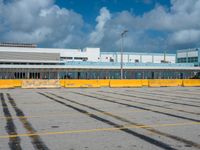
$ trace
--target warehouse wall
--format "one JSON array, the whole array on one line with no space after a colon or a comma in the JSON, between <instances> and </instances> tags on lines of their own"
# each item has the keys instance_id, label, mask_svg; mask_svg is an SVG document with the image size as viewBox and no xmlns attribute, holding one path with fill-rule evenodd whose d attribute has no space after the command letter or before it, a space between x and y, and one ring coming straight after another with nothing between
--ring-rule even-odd
<instances>
[{"instance_id":1,"label":"warehouse wall","mask_svg":"<svg viewBox=\"0 0 200 150\"><path fill-rule=\"evenodd\" d=\"M166 54L166 56L163 55L165 54L157 53L126 53L126 51L123 55L123 61L125 62L129 62L136 63L134 62L147 63L161 63L161 61L163 61L165 56L166 61L167 61L171 63L175 63L176 59L176 56L171 54ZM114 62L121 62L121 57L120 53L103 52L102 54L101 52L101 61L104 62L110 62L110 60L114 60Z\"/></svg>"},{"instance_id":2,"label":"warehouse wall","mask_svg":"<svg viewBox=\"0 0 200 150\"><path fill-rule=\"evenodd\" d=\"M58 53L46 53L30 52L12 52L0 51L0 61L1 59L6 60L35 60L50 61L56 61L60 60L60 54Z\"/></svg>"}]
</instances>

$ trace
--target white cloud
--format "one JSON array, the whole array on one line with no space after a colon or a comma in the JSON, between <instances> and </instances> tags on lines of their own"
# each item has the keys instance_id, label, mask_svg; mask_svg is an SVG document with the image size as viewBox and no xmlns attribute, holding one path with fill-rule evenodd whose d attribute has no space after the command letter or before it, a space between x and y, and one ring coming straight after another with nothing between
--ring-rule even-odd
<instances>
[{"instance_id":1,"label":"white cloud","mask_svg":"<svg viewBox=\"0 0 200 150\"><path fill-rule=\"evenodd\" d=\"M105 7L101 8L96 20L96 25L88 30L84 28L87 23L83 20L81 15L71 10L65 8L61 8L55 4L53 0L13 0L5 4L2 0L0 0L0 41L11 41L30 42L37 43L43 46L50 47L73 47L82 48L85 46L96 46L100 47L105 51L115 51L120 49L120 33L125 29L129 30L125 40L124 46L126 51L162 51L166 49L172 50L178 48L183 48L200 46L200 23L199 19L200 13L200 0L171 0L171 7L167 8L158 4L150 11L138 16L128 11L124 11L112 13Z\"/></svg>"},{"instance_id":2,"label":"white cloud","mask_svg":"<svg viewBox=\"0 0 200 150\"><path fill-rule=\"evenodd\" d=\"M82 16L74 11L59 7L55 5L53 0L40 0L42 1L34 0L14 0L6 4L2 2L1 3L0 21L1 20L0 26L2 30L0 29L1 34L0 39L1 41L28 42L38 43L38 44L51 47L55 45L59 47L69 47L73 45L72 42L75 39L67 40L63 39L68 39L74 37L73 35L77 35L81 36L81 28L83 27L83 23ZM60 42L60 45L56 44Z\"/></svg>"},{"instance_id":3,"label":"white cloud","mask_svg":"<svg viewBox=\"0 0 200 150\"><path fill-rule=\"evenodd\" d=\"M53 31L49 28L43 27L37 29L32 32L28 32L27 34L27 32L17 31L12 31L8 32L4 35L4 39L7 41L16 41L21 42L34 41L34 43L38 43L45 42L45 41L48 37L49 36L51 35Z\"/></svg>"},{"instance_id":4,"label":"white cloud","mask_svg":"<svg viewBox=\"0 0 200 150\"><path fill-rule=\"evenodd\" d=\"M160 5L156 5L156 7L150 11L141 16L137 16L133 14L128 11L124 11L112 14L112 18L107 21L106 26L104 26L104 36L98 41L98 45L102 45L103 49L109 50L109 48L118 49L120 48L120 33L125 29L129 30L127 37L125 39L125 46L126 50L133 51L162 51L167 49L172 50L177 48L184 48L191 47L200 46L200 36L199 38L200 26L199 18L200 14L200 0L190 0L192 1L184 0L171 0L171 8L166 8Z\"/></svg>"},{"instance_id":5,"label":"white cloud","mask_svg":"<svg viewBox=\"0 0 200 150\"><path fill-rule=\"evenodd\" d=\"M192 29L190 30L183 30L173 33L171 37L170 38L170 43L175 46L177 47L184 46L192 47L199 46L198 44L200 43L200 30L196 30Z\"/></svg>"},{"instance_id":6,"label":"white cloud","mask_svg":"<svg viewBox=\"0 0 200 150\"><path fill-rule=\"evenodd\" d=\"M104 7L102 9L101 7L100 14L96 19L97 23L97 24L95 28L95 32L94 30L90 35L89 40L89 42L93 44L97 44L103 39L104 35L104 28L107 22L111 19L111 15L108 9Z\"/></svg>"}]
</instances>

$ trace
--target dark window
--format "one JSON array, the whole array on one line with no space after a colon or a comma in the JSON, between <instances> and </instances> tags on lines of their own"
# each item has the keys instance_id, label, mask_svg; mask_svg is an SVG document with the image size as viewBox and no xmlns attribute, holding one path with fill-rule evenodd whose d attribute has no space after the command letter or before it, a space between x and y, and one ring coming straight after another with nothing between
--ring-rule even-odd
<instances>
[{"instance_id":1,"label":"dark window","mask_svg":"<svg viewBox=\"0 0 200 150\"><path fill-rule=\"evenodd\" d=\"M65 59L69 60L72 60L74 58L72 57L61 57L61 60L67 60Z\"/></svg>"},{"instance_id":2,"label":"dark window","mask_svg":"<svg viewBox=\"0 0 200 150\"><path fill-rule=\"evenodd\" d=\"M110 62L114 62L114 60L111 56L110 58Z\"/></svg>"},{"instance_id":3,"label":"dark window","mask_svg":"<svg viewBox=\"0 0 200 150\"><path fill-rule=\"evenodd\" d=\"M177 62L178 60L178 63L186 63L186 58L178 58Z\"/></svg>"},{"instance_id":4,"label":"dark window","mask_svg":"<svg viewBox=\"0 0 200 150\"><path fill-rule=\"evenodd\" d=\"M194 62L198 62L198 57L188 57L188 62L193 63Z\"/></svg>"},{"instance_id":5,"label":"dark window","mask_svg":"<svg viewBox=\"0 0 200 150\"><path fill-rule=\"evenodd\" d=\"M87 61L89 59L86 57L74 57L75 60L80 60Z\"/></svg>"},{"instance_id":6,"label":"dark window","mask_svg":"<svg viewBox=\"0 0 200 150\"><path fill-rule=\"evenodd\" d=\"M139 63L139 60L137 59L135 59L135 63Z\"/></svg>"}]
</instances>

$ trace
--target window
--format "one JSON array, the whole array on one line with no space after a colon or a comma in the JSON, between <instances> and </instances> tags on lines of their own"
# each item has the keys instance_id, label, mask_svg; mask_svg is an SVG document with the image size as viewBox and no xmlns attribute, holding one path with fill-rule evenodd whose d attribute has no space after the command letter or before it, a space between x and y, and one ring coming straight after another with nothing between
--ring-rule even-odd
<instances>
[{"instance_id":1,"label":"window","mask_svg":"<svg viewBox=\"0 0 200 150\"><path fill-rule=\"evenodd\" d=\"M188 57L188 61L189 63L198 62L198 57Z\"/></svg>"},{"instance_id":2,"label":"window","mask_svg":"<svg viewBox=\"0 0 200 150\"><path fill-rule=\"evenodd\" d=\"M86 61L89 59L86 57L74 57L75 60L79 60Z\"/></svg>"},{"instance_id":3,"label":"window","mask_svg":"<svg viewBox=\"0 0 200 150\"><path fill-rule=\"evenodd\" d=\"M188 61L187 58L178 58L177 62L178 60L178 63L187 63L185 62L191 63L198 62L198 57L188 57Z\"/></svg>"},{"instance_id":4,"label":"window","mask_svg":"<svg viewBox=\"0 0 200 150\"><path fill-rule=\"evenodd\" d=\"M172 63L170 62L165 60L161 60L161 63Z\"/></svg>"},{"instance_id":5,"label":"window","mask_svg":"<svg viewBox=\"0 0 200 150\"><path fill-rule=\"evenodd\" d=\"M61 60L72 60L74 58L72 57L61 57Z\"/></svg>"},{"instance_id":6,"label":"window","mask_svg":"<svg viewBox=\"0 0 200 150\"><path fill-rule=\"evenodd\" d=\"M111 56L110 58L110 62L114 62L114 60Z\"/></svg>"},{"instance_id":7,"label":"window","mask_svg":"<svg viewBox=\"0 0 200 150\"><path fill-rule=\"evenodd\" d=\"M178 58L178 63L186 63L186 58Z\"/></svg>"},{"instance_id":8,"label":"window","mask_svg":"<svg viewBox=\"0 0 200 150\"><path fill-rule=\"evenodd\" d=\"M139 60L137 59L135 59L135 63L139 63Z\"/></svg>"}]
</instances>

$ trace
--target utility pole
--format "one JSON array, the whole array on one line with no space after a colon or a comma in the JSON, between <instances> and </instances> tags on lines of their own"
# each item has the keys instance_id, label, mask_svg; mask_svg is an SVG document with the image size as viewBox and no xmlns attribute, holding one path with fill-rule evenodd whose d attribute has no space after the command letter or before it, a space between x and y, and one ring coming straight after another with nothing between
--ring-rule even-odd
<instances>
[{"instance_id":1,"label":"utility pole","mask_svg":"<svg viewBox=\"0 0 200 150\"><path fill-rule=\"evenodd\" d=\"M124 77L123 72L123 50L124 42L124 38L125 34L129 31L128 30L124 30L121 34L121 60L120 65L121 63L120 68L121 75L120 73L121 79L125 78Z\"/></svg>"},{"instance_id":2,"label":"utility pole","mask_svg":"<svg viewBox=\"0 0 200 150\"><path fill-rule=\"evenodd\" d=\"M166 63L166 49L164 52L164 63Z\"/></svg>"}]
</instances>

